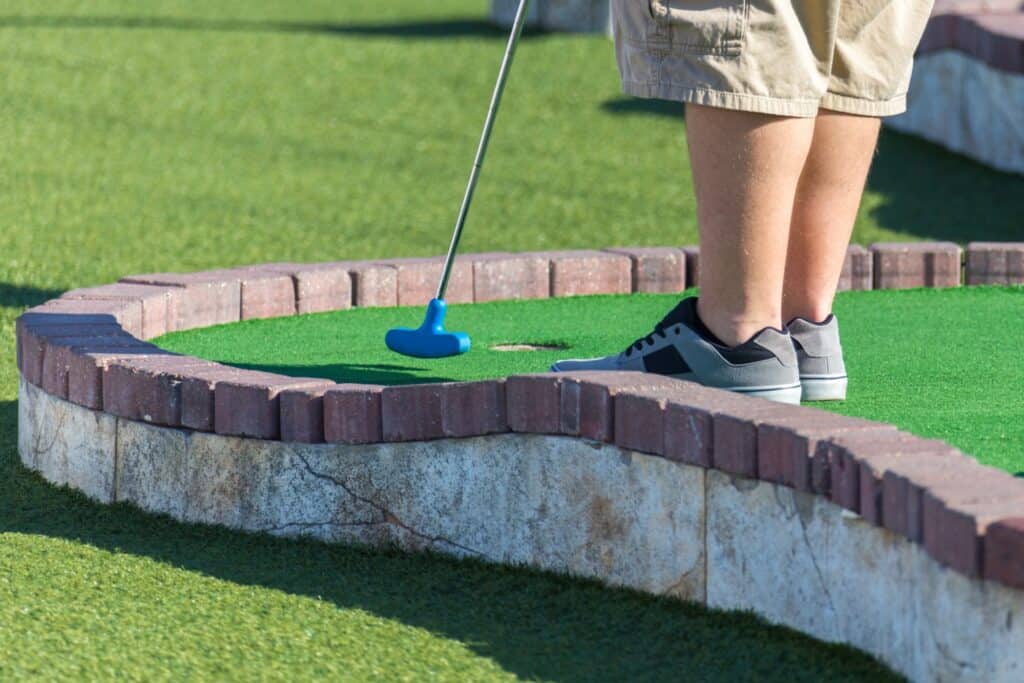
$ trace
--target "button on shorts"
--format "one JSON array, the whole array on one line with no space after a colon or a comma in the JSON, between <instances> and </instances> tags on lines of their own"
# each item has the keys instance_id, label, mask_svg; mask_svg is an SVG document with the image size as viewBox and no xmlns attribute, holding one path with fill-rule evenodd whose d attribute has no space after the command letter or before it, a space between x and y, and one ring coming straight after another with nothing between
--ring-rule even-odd
<instances>
[{"instance_id":1,"label":"button on shorts","mask_svg":"<svg viewBox=\"0 0 1024 683\"><path fill-rule=\"evenodd\" d=\"M735 110L804 118L816 115L819 108L866 116L888 116L904 112L914 55L932 9L933 0L612 0L616 52L625 93L635 96L666 99Z\"/></svg>"}]
</instances>

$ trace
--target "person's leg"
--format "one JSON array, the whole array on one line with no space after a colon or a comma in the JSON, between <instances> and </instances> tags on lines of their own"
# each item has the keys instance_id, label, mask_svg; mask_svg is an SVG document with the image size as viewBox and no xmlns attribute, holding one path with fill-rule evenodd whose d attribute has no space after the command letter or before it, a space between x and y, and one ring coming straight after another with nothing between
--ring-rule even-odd
<instances>
[{"instance_id":1,"label":"person's leg","mask_svg":"<svg viewBox=\"0 0 1024 683\"><path fill-rule=\"evenodd\" d=\"M727 345L742 344L764 327L782 327L782 299L790 229L796 192L815 132L815 119L782 117L719 109L689 104L686 111L687 136L697 201L701 253L699 315L706 326Z\"/></svg>"},{"instance_id":2,"label":"person's leg","mask_svg":"<svg viewBox=\"0 0 1024 683\"><path fill-rule=\"evenodd\" d=\"M880 124L878 118L857 116L822 110L815 121L813 140L796 191L791 223L782 302L782 316L784 323L800 316L812 322L820 322L829 316L871 162L876 147Z\"/></svg>"}]
</instances>

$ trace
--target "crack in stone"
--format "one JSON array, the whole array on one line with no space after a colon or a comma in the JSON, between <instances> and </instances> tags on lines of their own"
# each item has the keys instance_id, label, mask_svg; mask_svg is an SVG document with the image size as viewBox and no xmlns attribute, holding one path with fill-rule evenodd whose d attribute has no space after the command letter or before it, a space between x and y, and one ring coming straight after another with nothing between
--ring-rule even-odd
<instances>
[{"instance_id":1,"label":"crack in stone","mask_svg":"<svg viewBox=\"0 0 1024 683\"><path fill-rule=\"evenodd\" d=\"M369 527L382 525L388 523L383 520L372 520L348 522L339 522L331 520L319 522L290 522L280 525L264 527L257 529L257 533L267 533L282 532L291 529L310 529L324 527L342 528L355 527Z\"/></svg>"},{"instance_id":2,"label":"crack in stone","mask_svg":"<svg viewBox=\"0 0 1024 683\"><path fill-rule=\"evenodd\" d=\"M809 557L817 575L828 604L828 608L832 613L834 617L837 614L832 597L822 570L817 559L814 548L810 541L807 526L803 516L797 508L794 499L793 511L793 515L799 522L804 543L807 548ZM784 510L786 506L779 497L779 493L780 487L776 487L775 494L776 501Z\"/></svg>"},{"instance_id":3,"label":"crack in stone","mask_svg":"<svg viewBox=\"0 0 1024 683\"><path fill-rule=\"evenodd\" d=\"M349 497L370 507L381 514L382 519L374 524L386 524L398 527L413 536L426 542L428 547L438 543L445 544L479 557L486 557L484 553L458 543L441 535L431 535L418 531L404 522L388 508L373 500L355 493L347 483L330 475L315 470L304 456L296 452L295 457L300 461L311 476L334 485L343 490Z\"/></svg>"},{"instance_id":4,"label":"crack in stone","mask_svg":"<svg viewBox=\"0 0 1024 683\"><path fill-rule=\"evenodd\" d=\"M690 589L679 592L679 589L685 586L692 575L700 571L702 568L699 563L682 574L677 581L672 584L662 591L662 595L672 597L683 597L687 599L693 599Z\"/></svg>"},{"instance_id":5,"label":"crack in stone","mask_svg":"<svg viewBox=\"0 0 1024 683\"><path fill-rule=\"evenodd\" d=\"M937 651L943 659L951 663L959 669L960 673L967 671L972 671L976 668L968 661L957 659L939 639L935 632L934 625L931 620L925 619L926 628L931 639Z\"/></svg>"},{"instance_id":6,"label":"crack in stone","mask_svg":"<svg viewBox=\"0 0 1024 683\"><path fill-rule=\"evenodd\" d=\"M64 423L67 419L68 411L63 409L54 411L57 413L56 424L53 425L51 433L52 438L44 449L42 445L43 432L37 428L35 434L33 449L37 462L40 457L50 452L56 444L64 428ZM35 407L33 405L33 414L31 417L38 423Z\"/></svg>"}]
</instances>

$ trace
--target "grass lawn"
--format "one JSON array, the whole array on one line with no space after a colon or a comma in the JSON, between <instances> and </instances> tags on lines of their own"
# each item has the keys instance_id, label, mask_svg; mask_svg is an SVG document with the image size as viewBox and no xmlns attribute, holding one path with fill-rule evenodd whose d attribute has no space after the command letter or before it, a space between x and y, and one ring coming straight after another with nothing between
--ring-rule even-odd
<instances>
[{"instance_id":1,"label":"grass lawn","mask_svg":"<svg viewBox=\"0 0 1024 683\"><path fill-rule=\"evenodd\" d=\"M1005 342L1024 338L1024 287L932 290L849 292L840 294L835 309L840 322L851 385L847 402L813 404L835 412L893 423L908 431L953 443L985 463L1024 475L1024 369L1018 345ZM171 334L156 342L164 348L222 362L297 376L325 377L336 381L386 384L491 378L520 373L543 372L558 358L599 356L617 352L646 333L678 299L676 294L591 297L451 306L446 328L470 331L475 345L467 355L434 361L408 358L387 351L382 342L386 330L396 325L419 325L423 308L367 309L247 322ZM567 350L508 352L490 348L515 343L562 346Z\"/></svg>"},{"instance_id":2,"label":"grass lawn","mask_svg":"<svg viewBox=\"0 0 1024 683\"><path fill-rule=\"evenodd\" d=\"M17 462L13 321L22 310L71 288L109 282L131 272L202 269L268 261L307 261L434 254L444 251L502 49L503 36L484 23L486 0L359 2L234 0L7 0L0 9L0 147L0 375L0 680L21 676L150 679L227 678L554 679L679 677L731 680L765 674L780 680L877 679L879 670L866 659L752 621L559 579L422 557L407 557L256 538L168 522L122 507L106 508L45 484ZM626 100L619 93L611 47L603 37L528 36L517 61L465 241L467 251L694 243L694 210L679 107ZM1024 179L994 172L923 142L886 132L857 227L856 239L1018 239Z\"/></svg>"}]
</instances>

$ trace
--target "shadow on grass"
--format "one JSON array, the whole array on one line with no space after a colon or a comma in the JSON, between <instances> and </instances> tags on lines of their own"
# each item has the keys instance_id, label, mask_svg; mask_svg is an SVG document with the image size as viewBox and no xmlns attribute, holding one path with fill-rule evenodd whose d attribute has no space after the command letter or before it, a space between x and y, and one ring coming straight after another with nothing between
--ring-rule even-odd
<instances>
[{"instance_id":1,"label":"shadow on grass","mask_svg":"<svg viewBox=\"0 0 1024 683\"><path fill-rule=\"evenodd\" d=\"M876 157L867 184L868 190L881 194L886 199L872 211L872 217L883 227L912 234L925 239L946 240L964 243L971 241L1015 241L1024 239L1024 225L1020 222L1024 207L1024 177L998 171L922 139L883 128Z\"/></svg>"},{"instance_id":2,"label":"shadow on grass","mask_svg":"<svg viewBox=\"0 0 1024 683\"><path fill-rule=\"evenodd\" d=\"M61 16L32 15L28 16L0 16L0 27L16 28L127 29L306 34L416 39L446 39L474 37L507 39L508 31L483 20L475 18L456 18L386 23L365 23L299 22L266 20L224 19L206 19L182 17L138 16ZM528 30L526 36L541 35L542 31Z\"/></svg>"},{"instance_id":3,"label":"shadow on grass","mask_svg":"<svg viewBox=\"0 0 1024 683\"><path fill-rule=\"evenodd\" d=\"M420 368L391 364L338 364L297 366L253 363L223 363L238 368L274 373L294 377L326 379L341 383L388 385L399 385L455 381L455 378L422 374L415 374Z\"/></svg>"},{"instance_id":4,"label":"shadow on grass","mask_svg":"<svg viewBox=\"0 0 1024 683\"><path fill-rule=\"evenodd\" d=\"M605 101L601 105L601 109L608 113L618 115L638 115L661 116L684 120L685 112L684 105L680 103L666 100L628 97L620 97Z\"/></svg>"},{"instance_id":5,"label":"shadow on grass","mask_svg":"<svg viewBox=\"0 0 1024 683\"><path fill-rule=\"evenodd\" d=\"M867 189L882 196L884 202L871 210L871 215L881 227L929 240L947 240L964 244L971 241L1018 241L1024 239L1024 229L1020 217L1024 211L1024 177L998 171L925 140L883 127L876 156L867 184ZM617 115L650 115L682 119L679 103L624 97L606 101L600 105L604 111Z\"/></svg>"},{"instance_id":6,"label":"shadow on grass","mask_svg":"<svg viewBox=\"0 0 1024 683\"><path fill-rule=\"evenodd\" d=\"M186 570L247 586L259 586L329 601L341 609L359 609L460 641L472 650L522 678L553 680L677 680L681 677L704 681L765 680L778 681L889 680L892 675L868 657L847 648L819 643L786 629L769 626L747 614L710 612L700 607L536 572L427 555L409 555L250 535L183 523L143 513L127 505L100 506L69 490L52 487L20 465L15 451L16 402L0 403L0 530L67 539L106 550L143 556Z\"/></svg>"},{"instance_id":7,"label":"shadow on grass","mask_svg":"<svg viewBox=\"0 0 1024 683\"><path fill-rule=\"evenodd\" d=\"M41 288L29 285L0 282L0 307L21 308L38 305L61 295L62 291L54 289Z\"/></svg>"}]
</instances>

